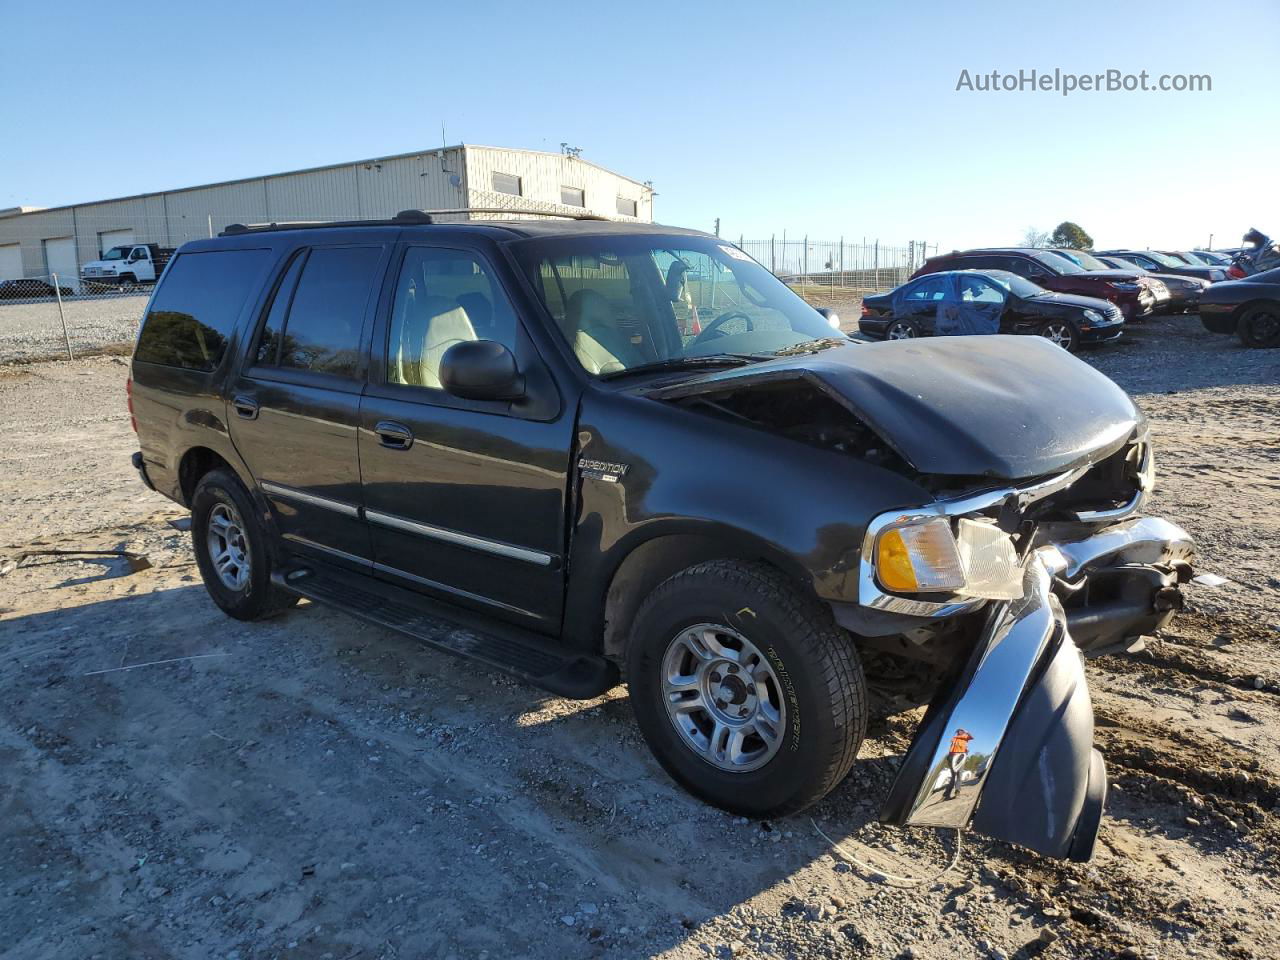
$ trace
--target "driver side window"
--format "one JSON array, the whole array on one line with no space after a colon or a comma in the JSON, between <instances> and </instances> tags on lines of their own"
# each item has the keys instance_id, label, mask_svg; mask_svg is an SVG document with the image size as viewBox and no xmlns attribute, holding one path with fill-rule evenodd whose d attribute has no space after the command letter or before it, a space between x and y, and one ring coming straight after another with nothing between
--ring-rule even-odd
<instances>
[{"instance_id":1,"label":"driver side window","mask_svg":"<svg viewBox=\"0 0 1280 960\"><path fill-rule=\"evenodd\" d=\"M516 316L512 306L485 263L465 250L413 246L406 251L398 280L388 340L386 378L388 383L441 390L440 363L445 352L456 343L475 340L493 340L516 352Z\"/></svg>"}]
</instances>

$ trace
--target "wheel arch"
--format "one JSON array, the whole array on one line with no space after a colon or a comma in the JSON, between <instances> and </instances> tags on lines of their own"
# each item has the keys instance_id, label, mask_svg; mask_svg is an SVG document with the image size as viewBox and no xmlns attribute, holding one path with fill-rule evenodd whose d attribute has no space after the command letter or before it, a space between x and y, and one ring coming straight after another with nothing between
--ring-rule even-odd
<instances>
[{"instance_id":1,"label":"wheel arch","mask_svg":"<svg viewBox=\"0 0 1280 960\"><path fill-rule=\"evenodd\" d=\"M207 446L197 445L186 450L179 461L178 472L178 483L184 506L190 507L195 490L201 478L214 469L224 468L236 476L251 490L251 485L247 482L239 469L218 452Z\"/></svg>"},{"instance_id":2,"label":"wheel arch","mask_svg":"<svg viewBox=\"0 0 1280 960\"><path fill-rule=\"evenodd\" d=\"M619 658L624 654L630 625L644 600L654 589L671 576L698 563L720 559L762 562L776 569L803 590L816 597L811 574L793 558L769 544L749 535L717 529L713 530L671 530L657 531L630 546L614 566L590 619L591 636L600 637L601 651L606 657Z\"/></svg>"}]
</instances>

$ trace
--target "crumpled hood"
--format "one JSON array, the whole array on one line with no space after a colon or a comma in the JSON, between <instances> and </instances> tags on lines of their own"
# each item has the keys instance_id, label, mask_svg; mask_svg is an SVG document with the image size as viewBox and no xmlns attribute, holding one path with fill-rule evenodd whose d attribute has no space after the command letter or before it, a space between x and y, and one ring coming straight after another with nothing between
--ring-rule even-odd
<instances>
[{"instance_id":1,"label":"crumpled hood","mask_svg":"<svg viewBox=\"0 0 1280 960\"><path fill-rule=\"evenodd\" d=\"M1053 473L1107 456L1121 445L1144 420L1128 396L1106 376L1042 338L1033 335L931 338L842 346L708 374L648 390L650 397L669 399L726 392L803 378L845 406L918 470L927 474L988 477L1013 481Z\"/></svg>"}]
</instances>

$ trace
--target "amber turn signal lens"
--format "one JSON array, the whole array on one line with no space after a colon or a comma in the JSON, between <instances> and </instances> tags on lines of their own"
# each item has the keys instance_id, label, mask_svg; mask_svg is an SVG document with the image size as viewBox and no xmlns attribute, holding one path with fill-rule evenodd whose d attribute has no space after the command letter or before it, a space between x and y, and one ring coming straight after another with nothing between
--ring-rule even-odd
<instances>
[{"instance_id":1,"label":"amber turn signal lens","mask_svg":"<svg viewBox=\"0 0 1280 960\"><path fill-rule=\"evenodd\" d=\"M878 550L877 574L882 586L890 590L904 592L916 592L918 585L907 547L899 529L890 529L880 536Z\"/></svg>"}]
</instances>

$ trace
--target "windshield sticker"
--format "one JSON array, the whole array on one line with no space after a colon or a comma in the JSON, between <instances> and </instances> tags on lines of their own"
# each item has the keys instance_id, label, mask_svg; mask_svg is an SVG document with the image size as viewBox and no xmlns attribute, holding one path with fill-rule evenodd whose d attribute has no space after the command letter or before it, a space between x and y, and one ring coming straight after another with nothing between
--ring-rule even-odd
<instances>
[{"instance_id":1,"label":"windshield sticker","mask_svg":"<svg viewBox=\"0 0 1280 960\"><path fill-rule=\"evenodd\" d=\"M742 261L750 263L754 262L751 257L739 249L730 245L718 244L720 250L732 258Z\"/></svg>"}]
</instances>

